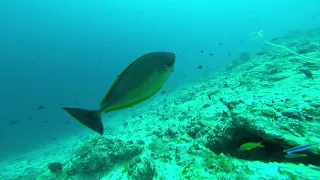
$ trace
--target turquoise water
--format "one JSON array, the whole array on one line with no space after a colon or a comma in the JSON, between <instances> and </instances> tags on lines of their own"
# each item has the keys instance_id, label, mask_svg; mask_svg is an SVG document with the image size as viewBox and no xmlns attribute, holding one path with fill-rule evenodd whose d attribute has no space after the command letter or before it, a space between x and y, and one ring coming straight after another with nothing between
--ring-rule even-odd
<instances>
[{"instance_id":1,"label":"turquoise water","mask_svg":"<svg viewBox=\"0 0 320 180\"><path fill-rule=\"evenodd\" d=\"M1 79L0 98L1 117L0 126L1 143L0 160L0 178L6 179L179 179L316 179L320 176L314 166L320 166L320 161L316 146L306 151L307 157L285 158L284 149L319 141L319 104L320 12L320 2L313 0L308 1L290 0L263 2L247 0L240 1L230 0L213 1L205 0L200 2L175 0L149 1L142 0L130 1L78 1L2 0L0 4L0 75ZM96 109L107 90L125 67L141 55L155 51L167 51L176 53L175 71L160 92L146 102L129 109L105 114L103 120L106 127L105 135L100 137L65 113L59 106L69 106ZM265 147L242 152L237 150L243 143L261 141ZM57 161L63 164L63 170L59 173L51 173L47 164ZM256 34L249 34L263 29L265 40Z\"/></svg>"}]
</instances>

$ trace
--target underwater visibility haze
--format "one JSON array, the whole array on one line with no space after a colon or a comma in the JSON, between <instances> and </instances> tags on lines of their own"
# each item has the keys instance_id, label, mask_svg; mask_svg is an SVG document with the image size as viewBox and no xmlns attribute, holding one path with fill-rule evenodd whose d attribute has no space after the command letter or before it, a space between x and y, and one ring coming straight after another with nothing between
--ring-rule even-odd
<instances>
[{"instance_id":1,"label":"underwater visibility haze","mask_svg":"<svg viewBox=\"0 0 320 180\"><path fill-rule=\"evenodd\" d=\"M0 5L0 112L0 180L110 180L139 180L166 179L170 180L197 179L211 180L300 179L320 180L320 2L316 0L255 1L251 0L207 0L199 1L165 0L79 1L1 0Z\"/></svg>"}]
</instances>

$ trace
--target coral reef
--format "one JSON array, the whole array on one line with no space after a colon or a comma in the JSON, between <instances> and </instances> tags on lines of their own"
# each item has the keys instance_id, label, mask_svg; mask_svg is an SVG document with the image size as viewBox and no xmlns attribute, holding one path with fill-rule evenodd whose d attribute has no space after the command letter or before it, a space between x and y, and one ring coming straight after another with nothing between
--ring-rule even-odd
<instances>
[{"instance_id":1,"label":"coral reef","mask_svg":"<svg viewBox=\"0 0 320 180\"><path fill-rule=\"evenodd\" d=\"M34 166L32 162L9 179L59 179L63 180L118 179L142 180L161 179L200 179L238 180L249 179L308 179L312 180L320 179L320 171L307 165L320 166L320 155L315 149L305 152L308 157L289 159L284 157L283 150L289 148L310 143L320 142L320 105L319 62L310 59L297 58L294 54L270 47L264 51L255 54L243 53L238 58L229 68L212 74L196 83L188 85L164 94L160 94L142 107L136 109L131 117L115 117L124 120L123 124L114 128L112 133L102 136L87 137L80 143L66 153L67 158L58 161L63 163L63 170L59 173L53 173L43 166ZM305 56L319 58L320 56L318 31L309 31L307 36L299 38L290 36L279 39L281 45L288 47ZM264 144L264 148L256 148L249 151L239 151L238 147L247 142L260 142ZM300 70L312 71L313 79L307 77ZM4 173L3 180L7 177Z\"/></svg>"}]
</instances>

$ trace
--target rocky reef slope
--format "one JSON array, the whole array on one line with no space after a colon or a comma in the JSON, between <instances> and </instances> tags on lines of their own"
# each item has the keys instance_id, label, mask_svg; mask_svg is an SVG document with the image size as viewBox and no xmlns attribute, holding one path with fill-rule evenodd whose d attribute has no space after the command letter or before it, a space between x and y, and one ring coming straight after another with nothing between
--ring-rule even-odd
<instances>
[{"instance_id":1,"label":"rocky reef slope","mask_svg":"<svg viewBox=\"0 0 320 180\"><path fill-rule=\"evenodd\" d=\"M104 136L96 136L82 137L73 147L55 154L57 159L48 159L42 164L30 162L17 168L19 162L8 165L8 169L15 168L16 174L8 179L80 180L111 179L149 180L156 179L200 179L219 179L224 180L235 179L288 179L311 180L320 179L320 172L317 168L320 164L320 156L315 149L306 152L307 157L295 158L285 158L284 149L306 144L320 142L320 61L301 58L280 48L269 46L264 50L257 53L242 53L230 66L201 79L197 82L159 95L144 106L138 109L131 116L115 117L124 120L120 127L112 128L107 128ZM278 39L277 43L287 47L304 56L320 58L320 29L301 33L295 33ZM247 142L261 142L265 146L247 151L239 151L238 147ZM57 173L50 172L47 166L50 161L58 161L62 163L63 167L62 171ZM4 173L2 179L7 179L8 175Z\"/></svg>"}]
</instances>

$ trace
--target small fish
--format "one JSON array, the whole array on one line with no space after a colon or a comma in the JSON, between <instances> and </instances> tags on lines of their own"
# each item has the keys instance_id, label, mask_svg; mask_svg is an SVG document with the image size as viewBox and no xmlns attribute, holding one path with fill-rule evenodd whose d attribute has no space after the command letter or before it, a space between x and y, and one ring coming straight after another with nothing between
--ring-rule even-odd
<instances>
[{"instance_id":1,"label":"small fish","mask_svg":"<svg viewBox=\"0 0 320 180\"><path fill-rule=\"evenodd\" d=\"M215 54L211 53L210 52L209 56L213 56Z\"/></svg>"},{"instance_id":2,"label":"small fish","mask_svg":"<svg viewBox=\"0 0 320 180\"><path fill-rule=\"evenodd\" d=\"M44 109L44 106L40 105L42 106L40 106L35 109L40 110Z\"/></svg>"},{"instance_id":3,"label":"small fish","mask_svg":"<svg viewBox=\"0 0 320 180\"><path fill-rule=\"evenodd\" d=\"M314 79L313 76L312 72L308 70L300 70L300 72L304 73L306 77L313 79Z\"/></svg>"},{"instance_id":4,"label":"small fish","mask_svg":"<svg viewBox=\"0 0 320 180\"><path fill-rule=\"evenodd\" d=\"M266 147L260 143L262 143L262 141L259 142L258 143L256 142L249 142L245 143L239 147L239 150L244 151L248 151L258 147Z\"/></svg>"},{"instance_id":5,"label":"small fish","mask_svg":"<svg viewBox=\"0 0 320 180\"><path fill-rule=\"evenodd\" d=\"M309 167L316 170L320 171L320 167L319 166L315 166L310 164L307 166Z\"/></svg>"},{"instance_id":6,"label":"small fish","mask_svg":"<svg viewBox=\"0 0 320 180\"><path fill-rule=\"evenodd\" d=\"M284 150L283 152L287 153L288 154L294 154L294 153L308 150L312 148L316 145L320 144L320 143L311 143L313 144L308 144L299 146Z\"/></svg>"},{"instance_id":7,"label":"small fish","mask_svg":"<svg viewBox=\"0 0 320 180\"><path fill-rule=\"evenodd\" d=\"M204 66L200 65L199 64L198 69L202 69L203 67Z\"/></svg>"},{"instance_id":8,"label":"small fish","mask_svg":"<svg viewBox=\"0 0 320 180\"><path fill-rule=\"evenodd\" d=\"M279 38L274 38L270 41L275 41Z\"/></svg>"},{"instance_id":9,"label":"small fish","mask_svg":"<svg viewBox=\"0 0 320 180\"><path fill-rule=\"evenodd\" d=\"M224 44L221 42L218 43L220 46Z\"/></svg>"},{"instance_id":10,"label":"small fish","mask_svg":"<svg viewBox=\"0 0 320 180\"><path fill-rule=\"evenodd\" d=\"M308 157L308 155L306 154L287 154L283 157L288 158L297 158Z\"/></svg>"},{"instance_id":11,"label":"small fish","mask_svg":"<svg viewBox=\"0 0 320 180\"><path fill-rule=\"evenodd\" d=\"M19 122L17 121L13 120L8 123L10 124L17 124Z\"/></svg>"},{"instance_id":12,"label":"small fish","mask_svg":"<svg viewBox=\"0 0 320 180\"><path fill-rule=\"evenodd\" d=\"M174 70L176 55L170 52L153 52L142 55L125 68L112 85L102 100L99 108L95 110L91 110L69 107L62 107L67 113L84 125L96 132L102 135L104 130L103 124L101 120L101 114L124 109L132 107L147 100L156 94L162 87L169 78Z\"/></svg>"},{"instance_id":13,"label":"small fish","mask_svg":"<svg viewBox=\"0 0 320 180\"><path fill-rule=\"evenodd\" d=\"M201 50L200 49L200 53L203 53L205 51Z\"/></svg>"}]
</instances>

